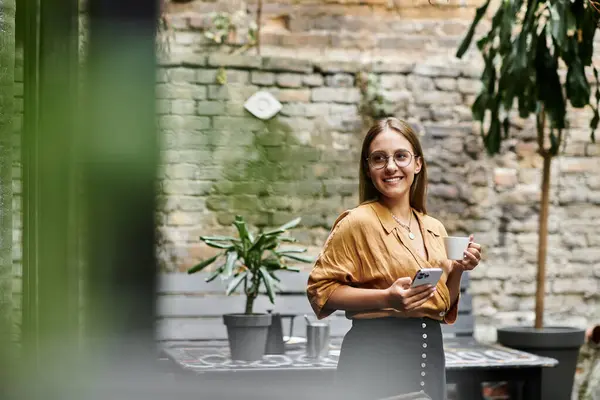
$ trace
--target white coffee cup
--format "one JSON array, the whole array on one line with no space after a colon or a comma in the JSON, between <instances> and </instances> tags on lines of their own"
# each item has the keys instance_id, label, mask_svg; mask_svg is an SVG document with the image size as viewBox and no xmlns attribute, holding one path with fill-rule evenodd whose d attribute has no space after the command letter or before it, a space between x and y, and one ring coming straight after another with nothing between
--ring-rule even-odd
<instances>
[{"instance_id":1,"label":"white coffee cup","mask_svg":"<svg viewBox=\"0 0 600 400\"><path fill-rule=\"evenodd\" d=\"M447 237L444 237L444 243L448 259L453 260L459 260L463 259L465 250L468 248L469 242L469 237L464 237L451 236Z\"/></svg>"}]
</instances>

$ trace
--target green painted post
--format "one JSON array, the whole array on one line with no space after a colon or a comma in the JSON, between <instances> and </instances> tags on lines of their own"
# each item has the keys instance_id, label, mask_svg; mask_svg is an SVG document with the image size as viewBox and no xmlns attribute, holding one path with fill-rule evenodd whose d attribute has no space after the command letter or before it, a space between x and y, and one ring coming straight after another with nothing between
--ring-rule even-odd
<instances>
[{"instance_id":1,"label":"green painted post","mask_svg":"<svg viewBox=\"0 0 600 400\"><path fill-rule=\"evenodd\" d=\"M78 43L78 1L24 0L24 7L24 127L22 149L23 175L23 265L24 273L23 330L24 348L33 365L41 365L61 357L64 345L75 348L77 344L79 299L77 261L74 249L79 232L73 229L73 188L76 182L73 178L74 165L72 144L75 132L75 115L74 108L77 91Z\"/></svg>"},{"instance_id":2,"label":"green painted post","mask_svg":"<svg viewBox=\"0 0 600 400\"><path fill-rule=\"evenodd\" d=\"M14 120L14 85L15 75L14 71L15 59L15 18L16 8L14 0L0 0L0 353L0 362L4 361L8 351L12 348L14 322L13 317L12 285L13 279L12 254L12 244L13 226L12 211L13 197L12 184ZM0 371L6 371L3 367Z\"/></svg>"}]
</instances>

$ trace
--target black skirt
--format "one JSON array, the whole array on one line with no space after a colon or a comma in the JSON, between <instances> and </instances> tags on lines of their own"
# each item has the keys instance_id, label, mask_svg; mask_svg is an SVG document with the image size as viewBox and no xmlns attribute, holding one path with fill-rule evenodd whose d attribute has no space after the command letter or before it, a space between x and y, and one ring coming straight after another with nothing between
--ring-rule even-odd
<instances>
[{"instance_id":1,"label":"black skirt","mask_svg":"<svg viewBox=\"0 0 600 400\"><path fill-rule=\"evenodd\" d=\"M342 394L341 399L376 400L408 393L422 391L434 400L446 400L445 360L440 322L426 318L391 318L384 318L353 320L352 327L343 340L336 376L336 391Z\"/></svg>"}]
</instances>

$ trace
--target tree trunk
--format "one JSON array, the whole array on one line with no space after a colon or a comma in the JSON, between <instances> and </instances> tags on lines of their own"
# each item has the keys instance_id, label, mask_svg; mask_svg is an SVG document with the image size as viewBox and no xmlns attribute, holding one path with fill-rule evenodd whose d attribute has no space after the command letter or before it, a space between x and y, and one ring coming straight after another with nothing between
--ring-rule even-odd
<instances>
[{"instance_id":1,"label":"tree trunk","mask_svg":"<svg viewBox=\"0 0 600 400\"><path fill-rule=\"evenodd\" d=\"M551 169L552 154L549 152L543 155L543 167L541 191L541 205L539 219L538 254L537 286L536 291L535 320L535 328L539 329L543 327L544 304L546 271L547 246L548 226L550 177Z\"/></svg>"},{"instance_id":2,"label":"tree trunk","mask_svg":"<svg viewBox=\"0 0 600 400\"><path fill-rule=\"evenodd\" d=\"M255 298L255 296L249 295L248 294L246 301L245 314L248 315L252 314L253 310L253 306Z\"/></svg>"},{"instance_id":3,"label":"tree trunk","mask_svg":"<svg viewBox=\"0 0 600 400\"><path fill-rule=\"evenodd\" d=\"M12 249L13 234L12 209L13 205L12 176L14 121L14 92L15 36L15 0L0 0L0 347L12 342L13 320L12 286L13 274Z\"/></svg>"}]
</instances>

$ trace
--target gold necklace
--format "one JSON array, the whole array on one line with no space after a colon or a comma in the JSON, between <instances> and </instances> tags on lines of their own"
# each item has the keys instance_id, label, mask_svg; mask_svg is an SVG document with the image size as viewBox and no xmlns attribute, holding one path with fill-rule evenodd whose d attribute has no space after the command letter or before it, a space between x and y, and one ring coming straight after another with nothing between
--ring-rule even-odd
<instances>
[{"instance_id":1,"label":"gold necklace","mask_svg":"<svg viewBox=\"0 0 600 400\"><path fill-rule=\"evenodd\" d=\"M390 212L394 220L408 231L408 237L412 240L416 239L415 238L415 236L412 232L411 229L412 213L412 209L411 212L409 219L409 224L407 225L400 221L399 218L392 213Z\"/></svg>"}]
</instances>

